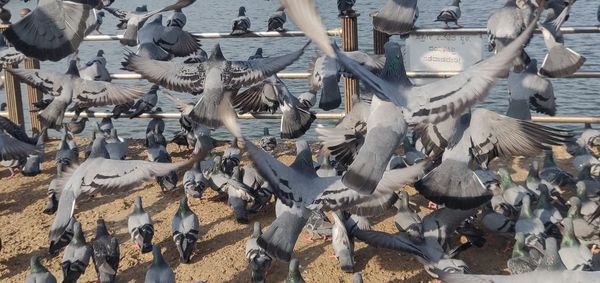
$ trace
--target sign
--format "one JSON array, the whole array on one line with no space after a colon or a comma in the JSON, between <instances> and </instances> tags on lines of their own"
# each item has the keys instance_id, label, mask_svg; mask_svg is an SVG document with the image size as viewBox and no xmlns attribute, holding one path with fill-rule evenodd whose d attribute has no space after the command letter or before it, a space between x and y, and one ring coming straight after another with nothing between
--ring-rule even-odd
<instances>
[{"instance_id":1,"label":"sign","mask_svg":"<svg viewBox=\"0 0 600 283\"><path fill-rule=\"evenodd\" d=\"M457 34L424 35L411 35L406 42L406 47L408 71L419 72L459 72L476 63L483 59L484 45L484 35L479 34L477 35L465 34L461 35Z\"/></svg>"}]
</instances>

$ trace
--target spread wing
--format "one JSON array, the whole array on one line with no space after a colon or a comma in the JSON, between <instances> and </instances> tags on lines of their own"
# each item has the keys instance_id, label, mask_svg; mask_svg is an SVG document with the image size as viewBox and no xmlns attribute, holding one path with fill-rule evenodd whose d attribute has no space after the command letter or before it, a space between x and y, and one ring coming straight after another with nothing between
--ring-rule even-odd
<instances>
[{"instance_id":1,"label":"spread wing","mask_svg":"<svg viewBox=\"0 0 600 283\"><path fill-rule=\"evenodd\" d=\"M2 131L0 131L0 160L18 160L23 158L27 158L29 154L39 151L34 145L28 144L15 139Z\"/></svg>"},{"instance_id":2,"label":"spread wing","mask_svg":"<svg viewBox=\"0 0 600 283\"><path fill-rule=\"evenodd\" d=\"M145 79L151 82L159 85L171 90L183 92L200 93L203 91L206 66L202 63L185 63L169 62L154 60L142 57L130 52L126 55L125 62L121 63L126 69L140 74Z\"/></svg>"},{"instance_id":3,"label":"spread wing","mask_svg":"<svg viewBox=\"0 0 600 283\"><path fill-rule=\"evenodd\" d=\"M92 81L80 79L76 79L74 82L74 98L77 102L78 105L85 106L94 106L117 105L127 103L143 96L146 92L140 88L136 87L122 85L118 85L107 82L99 81Z\"/></svg>"},{"instance_id":4,"label":"spread wing","mask_svg":"<svg viewBox=\"0 0 600 283\"><path fill-rule=\"evenodd\" d=\"M17 77L23 82L34 87L47 94L54 96L60 95L61 84L62 85L61 81L65 79L66 75L55 72L42 70L24 69L7 69L7 71Z\"/></svg>"}]
</instances>

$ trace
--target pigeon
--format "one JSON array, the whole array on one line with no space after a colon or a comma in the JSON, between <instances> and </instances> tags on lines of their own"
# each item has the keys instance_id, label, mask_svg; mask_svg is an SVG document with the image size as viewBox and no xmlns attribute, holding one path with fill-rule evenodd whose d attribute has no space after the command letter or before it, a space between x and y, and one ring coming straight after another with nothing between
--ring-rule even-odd
<instances>
[{"instance_id":1,"label":"pigeon","mask_svg":"<svg viewBox=\"0 0 600 283\"><path fill-rule=\"evenodd\" d=\"M152 247L152 251L153 259L151 265L146 273L144 283L175 283L175 275L172 269L167 263L163 257L160 248L161 247L157 244Z\"/></svg>"},{"instance_id":2,"label":"pigeon","mask_svg":"<svg viewBox=\"0 0 600 283\"><path fill-rule=\"evenodd\" d=\"M92 247L86 243L80 222L75 221L73 225L73 237L68 245L66 246L62 260L61 266L64 278L62 282L76 282L85 271L88 265L93 253Z\"/></svg>"},{"instance_id":3,"label":"pigeon","mask_svg":"<svg viewBox=\"0 0 600 283\"><path fill-rule=\"evenodd\" d=\"M266 126L263 130L263 135L259 141L259 146L264 150L271 153L276 149L277 145L277 141L275 137L270 135L269 130Z\"/></svg>"},{"instance_id":4,"label":"pigeon","mask_svg":"<svg viewBox=\"0 0 600 283\"><path fill-rule=\"evenodd\" d=\"M311 75L309 78L309 82L316 90L321 89L321 94L318 107L326 111L338 108L341 104L341 96L339 84L340 76L339 67L336 61L326 56L321 56L313 59L310 64L310 71Z\"/></svg>"},{"instance_id":5,"label":"pigeon","mask_svg":"<svg viewBox=\"0 0 600 283\"><path fill-rule=\"evenodd\" d=\"M498 79L506 74L514 57L520 54L523 44L528 41L535 26L533 22L511 46L509 50L502 52L468 68L465 72L451 78L416 87L411 84L404 72L397 72L398 68L402 68L401 54L399 45L388 45L386 56L387 75L385 66L381 79L342 54L336 46L331 46L318 17L312 1L294 1L283 0L289 15L295 22L327 55L337 58L340 63L375 90L375 95L382 102L372 103L371 112L367 126L372 129L377 128L378 118L389 124L391 111L395 111L407 120L394 121L394 131L390 130L390 125L374 131L370 131L361 150L344 177L344 184L364 194L370 194L374 189L384 170L393 151L406 132L408 123L415 124L419 121L440 122L452 115L457 115L487 95L488 91ZM386 135L386 148L379 148L375 144L382 144L382 135ZM385 78L394 79L394 83L387 82ZM395 72L390 71L393 65ZM413 100L418 97L419 103ZM373 158L376 154L381 157ZM449 84L455 87L449 88Z\"/></svg>"},{"instance_id":6,"label":"pigeon","mask_svg":"<svg viewBox=\"0 0 600 283\"><path fill-rule=\"evenodd\" d=\"M150 216L144 209L142 205L142 200L140 196L136 196L134 203L134 207L133 212L129 215L128 220L128 230L131 236L131 238L141 251L142 253L146 253L152 251L152 239L154 235L154 229L153 222Z\"/></svg>"},{"instance_id":7,"label":"pigeon","mask_svg":"<svg viewBox=\"0 0 600 283\"><path fill-rule=\"evenodd\" d=\"M98 132L100 132L105 138L109 137L111 131L114 127L113 123L110 117L105 117L99 122L101 123L96 123L98 127Z\"/></svg>"},{"instance_id":8,"label":"pigeon","mask_svg":"<svg viewBox=\"0 0 600 283\"><path fill-rule=\"evenodd\" d=\"M556 115L556 100L551 82L547 79L538 75L537 60L531 59L530 63L522 72L518 73L511 71L508 77L508 86L510 95L509 106L506 116L517 119L526 120L531 121L531 114L529 110L533 110L540 113L552 116Z\"/></svg>"},{"instance_id":9,"label":"pigeon","mask_svg":"<svg viewBox=\"0 0 600 283\"><path fill-rule=\"evenodd\" d=\"M567 270L587 271L591 271L592 252L583 245L581 245L575 236L574 231L573 218L568 217L563 220L564 229L563 236L560 248L558 251L561 260L564 264Z\"/></svg>"},{"instance_id":10,"label":"pigeon","mask_svg":"<svg viewBox=\"0 0 600 283\"><path fill-rule=\"evenodd\" d=\"M136 160L115 160L107 159L102 157L102 148L105 144L105 140L102 136L93 141L92 151L88 159L75 168L60 177L59 182L63 187L60 196L57 214L50 228L49 238L51 247L55 244L64 232L69 220L73 216L76 200L82 194L91 194L98 190L106 192L117 189L121 191L124 189L132 188L149 179L156 176L164 176L189 164L190 162L171 163L167 164Z\"/></svg>"},{"instance_id":11,"label":"pigeon","mask_svg":"<svg viewBox=\"0 0 600 283\"><path fill-rule=\"evenodd\" d=\"M86 22L96 1L82 1L78 2L54 0L39 2L37 7L27 15L6 29L3 33L4 37L19 51L29 57L35 58L41 61L50 60L56 62L66 57L77 50L84 38L84 34L87 28ZM43 71L35 70L38 73Z\"/></svg>"},{"instance_id":12,"label":"pigeon","mask_svg":"<svg viewBox=\"0 0 600 283\"><path fill-rule=\"evenodd\" d=\"M106 138L106 143L105 147L109 154L109 158L115 160L124 160L127 154L128 150L128 146L129 144L128 139L125 139L118 136L116 128L112 128L110 134L108 138Z\"/></svg>"},{"instance_id":13,"label":"pigeon","mask_svg":"<svg viewBox=\"0 0 600 283\"><path fill-rule=\"evenodd\" d=\"M592 154L596 154L595 151L600 152L600 131L591 127L592 124L586 123L583 131L580 137L576 141L579 146L584 148L588 151L591 151Z\"/></svg>"},{"instance_id":14,"label":"pigeon","mask_svg":"<svg viewBox=\"0 0 600 283\"><path fill-rule=\"evenodd\" d=\"M183 29L187 21L185 14L180 10L175 10L171 16L167 20L166 27L162 28L158 32L154 34L154 43L169 53L177 57L182 57L194 54L195 53L206 53L201 49L201 45L196 37Z\"/></svg>"},{"instance_id":15,"label":"pigeon","mask_svg":"<svg viewBox=\"0 0 600 283\"><path fill-rule=\"evenodd\" d=\"M59 186L59 177L63 175L57 174L54 179L51 180L47 190L48 200L47 205L42 212L46 214L51 215L55 213L58 208L58 199L61 189Z\"/></svg>"},{"instance_id":16,"label":"pigeon","mask_svg":"<svg viewBox=\"0 0 600 283\"><path fill-rule=\"evenodd\" d=\"M58 149L55 156L55 160L57 168L57 173L59 174L65 171L69 167L79 164L79 160L78 151L76 148L73 148L69 145L70 133L66 130L63 135L59 144L59 148Z\"/></svg>"},{"instance_id":17,"label":"pigeon","mask_svg":"<svg viewBox=\"0 0 600 283\"><path fill-rule=\"evenodd\" d=\"M248 60L262 59L267 57L264 57L263 54L263 49L261 48L257 48L254 55L249 56Z\"/></svg>"},{"instance_id":18,"label":"pigeon","mask_svg":"<svg viewBox=\"0 0 600 283\"><path fill-rule=\"evenodd\" d=\"M180 205L172 220L171 230L175 244L180 256L180 260L185 263L190 263L190 258L195 248L195 245L199 237L200 224L197 216L189 207L187 197L183 196L180 201Z\"/></svg>"},{"instance_id":19,"label":"pigeon","mask_svg":"<svg viewBox=\"0 0 600 283\"><path fill-rule=\"evenodd\" d=\"M298 98L291 94L285 84L276 76L272 76L253 86L243 92L236 95L232 100L232 104L237 111L241 114L249 112L254 112L269 111L273 114L279 106L283 114L281 118L280 135L281 139L291 139L301 137L310 127L316 116L314 112L304 109Z\"/></svg>"},{"instance_id":20,"label":"pigeon","mask_svg":"<svg viewBox=\"0 0 600 283\"><path fill-rule=\"evenodd\" d=\"M172 160L164 145L158 143L154 134L149 133L146 140L148 144L147 149L148 160L155 163L172 164ZM160 187L163 192L167 192L175 190L177 185L178 180L178 176L174 170L173 170L163 176L157 176L156 180Z\"/></svg>"},{"instance_id":21,"label":"pigeon","mask_svg":"<svg viewBox=\"0 0 600 283\"><path fill-rule=\"evenodd\" d=\"M221 191L227 193L228 196L227 203L233 208L236 221L241 224L246 224L249 222L248 217L248 208L252 206L254 201L254 196L252 190L247 186L243 182L241 174L240 168L241 167L237 166L232 169L232 173L230 178L225 185L226 186L221 186Z\"/></svg>"},{"instance_id":22,"label":"pigeon","mask_svg":"<svg viewBox=\"0 0 600 283\"><path fill-rule=\"evenodd\" d=\"M274 257L286 261L290 261L292 251L300 231L308 219L306 209L319 209L323 211L345 210L350 213L365 216L378 215L393 204L398 197L392 191L402 184L413 182L422 174L426 161L411 167L390 171L384 175L374 195L363 195L346 187L338 176L323 178L318 177L313 166L310 149L305 141L297 142L297 156L295 162L288 168L269 154L259 149L246 139L245 145L258 172L268 182L274 193L288 210L277 217L265 233L258 239L258 244Z\"/></svg>"},{"instance_id":23,"label":"pigeon","mask_svg":"<svg viewBox=\"0 0 600 283\"><path fill-rule=\"evenodd\" d=\"M498 53L505 48L519 36L524 33L527 27L531 22L534 17L536 7L538 7L537 0L528 0L520 1L510 0L501 8L496 10L489 18L487 24L487 29L489 36L489 50ZM515 57L514 62L515 71L521 72L528 63L529 56L523 51ZM537 19L533 22L537 23Z\"/></svg>"},{"instance_id":24,"label":"pigeon","mask_svg":"<svg viewBox=\"0 0 600 283\"><path fill-rule=\"evenodd\" d=\"M137 36L138 47L136 51L137 55L154 60L167 61L173 58L173 55L168 52L155 43L155 37L161 34L164 27L162 21L162 15L158 14L151 17L139 30Z\"/></svg>"},{"instance_id":25,"label":"pigeon","mask_svg":"<svg viewBox=\"0 0 600 283\"><path fill-rule=\"evenodd\" d=\"M235 167L239 166L241 159L241 151L239 147L238 148L238 143L237 138L234 137L231 142L229 147L225 148L222 158L222 165L221 165L223 172L230 176L231 176Z\"/></svg>"},{"instance_id":26,"label":"pigeon","mask_svg":"<svg viewBox=\"0 0 600 283\"><path fill-rule=\"evenodd\" d=\"M43 110L38 113L41 121L44 126L50 128L57 128L62 126L64 114L67 107L75 98L76 102L74 108L81 109L94 106L103 106L113 104L121 104L134 99L143 95L143 91L136 87L117 85L106 82L84 80L79 77L79 73L77 69L76 63L73 59L66 74L61 74L56 72L30 69L10 69L9 72L14 75L27 84L55 97L53 101Z\"/></svg>"},{"instance_id":27,"label":"pigeon","mask_svg":"<svg viewBox=\"0 0 600 283\"><path fill-rule=\"evenodd\" d=\"M257 239L262 233L260 222L255 222L253 228L253 233L249 239L246 242L245 254L248 261L249 267L251 271L251 282L265 282L266 274L269 269L271 265L273 260L271 256L263 249L257 244Z\"/></svg>"},{"instance_id":28,"label":"pigeon","mask_svg":"<svg viewBox=\"0 0 600 283\"><path fill-rule=\"evenodd\" d=\"M104 52L101 48L97 53L96 57L91 60L85 64L85 66L79 69L79 73L81 78L85 80L110 82L112 80L108 71L106 67L107 63L106 59L103 56Z\"/></svg>"},{"instance_id":29,"label":"pigeon","mask_svg":"<svg viewBox=\"0 0 600 283\"><path fill-rule=\"evenodd\" d=\"M475 282L505 282L509 283L518 282L545 282L550 283L573 282L597 282L597 276L600 275L600 272L567 271L563 270L561 271L536 271L515 275L488 275L470 274L440 273L440 278L443 282L452 283Z\"/></svg>"},{"instance_id":30,"label":"pigeon","mask_svg":"<svg viewBox=\"0 0 600 283\"><path fill-rule=\"evenodd\" d=\"M128 46L134 46L138 44L137 39L139 29L142 28L146 21L153 16L160 13L168 11L179 10L193 4L196 0L178 0L176 3L160 9L148 12L147 9L141 9L138 11L132 12L128 12L110 7L105 7L104 9L118 18L120 22L117 28L126 30L122 38L119 39L122 44Z\"/></svg>"},{"instance_id":31,"label":"pigeon","mask_svg":"<svg viewBox=\"0 0 600 283\"><path fill-rule=\"evenodd\" d=\"M513 249L511 258L507 262L507 266L511 274L520 274L529 272L534 271L537 265L525 249L525 238L523 233L516 233L515 238L515 243Z\"/></svg>"},{"instance_id":32,"label":"pigeon","mask_svg":"<svg viewBox=\"0 0 600 283\"><path fill-rule=\"evenodd\" d=\"M558 167L554 161L553 152L550 148L550 150L545 150L545 155L543 163L543 167L539 173L540 178L546 181L552 185L558 187L573 185L576 183L575 178L569 173Z\"/></svg>"},{"instance_id":33,"label":"pigeon","mask_svg":"<svg viewBox=\"0 0 600 283\"><path fill-rule=\"evenodd\" d=\"M134 103L134 101L130 101L123 104L121 104L115 105L112 111L111 110L112 114L111 118L113 119L117 119L121 117L121 115L126 114L127 114L133 105Z\"/></svg>"},{"instance_id":34,"label":"pigeon","mask_svg":"<svg viewBox=\"0 0 600 283\"><path fill-rule=\"evenodd\" d=\"M453 22L456 26L456 27L460 28L464 27L462 25L458 24L458 20L460 19L461 15L460 4L461 0L452 0L452 1L448 6L444 7L438 15L436 19L436 21L443 21L445 24L445 28L449 28L448 23L449 22Z\"/></svg>"},{"instance_id":35,"label":"pigeon","mask_svg":"<svg viewBox=\"0 0 600 283\"><path fill-rule=\"evenodd\" d=\"M515 233L521 233L524 235L527 245L537 247L543 245L543 235L545 231L544 223L538 218L534 215L531 208L531 203L529 195L525 195L522 200L521 211L518 219L515 224Z\"/></svg>"},{"instance_id":36,"label":"pigeon","mask_svg":"<svg viewBox=\"0 0 600 283\"><path fill-rule=\"evenodd\" d=\"M289 54L281 56L247 61L229 61L224 58L219 44L217 44L208 61L200 63L184 63L162 62L154 60L149 60L133 54L128 54L124 64L128 70L132 70L151 82L172 90L196 93L205 93L195 105L192 112L188 114L191 119L210 128L218 128L225 122L233 122L235 113L230 105L230 100L235 90L261 81L275 74L294 62L303 54L304 46L299 50ZM233 72L237 75L232 76Z\"/></svg>"},{"instance_id":37,"label":"pigeon","mask_svg":"<svg viewBox=\"0 0 600 283\"><path fill-rule=\"evenodd\" d=\"M557 271L561 271L566 269L566 268L560 258L558 251L558 246L556 238L550 237L545 239L545 248L543 257L535 270Z\"/></svg>"},{"instance_id":38,"label":"pigeon","mask_svg":"<svg viewBox=\"0 0 600 283\"><path fill-rule=\"evenodd\" d=\"M65 125L66 129L73 134L78 134L82 133L85 128L86 123L90 120L86 117L83 117L78 120L76 119L71 119L68 124L67 122Z\"/></svg>"},{"instance_id":39,"label":"pigeon","mask_svg":"<svg viewBox=\"0 0 600 283\"><path fill-rule=\"evenodd\" d=\"M269 17L267 27L269 32L270 31L275 31L282 32L287 30L283 27L283 26L287 20L285 12L285 7L281 6Z\"/></svg>"},{"instance_id":40,"label":"pigeon","mask_svg":"<svg viewBox=\"0 0 600 283\"><path fill-rule=\"evenodd\" d=\"M103 34L101 33L100 29L104 21L103 19L105 15L104 11L98 11L95 7L90 13L90 15L87 20L87 27L85 32L84 33L87 37L87 35L96 34Z\"/></svg>"},{"instance_id":41,"label":"pigeon","mask_svg":"<svg viewBox=\"0 0 600 283\"><path fill-rule=\"evenodd\" d=\"M394 218L395 225L400 233L405 233L412 242L423 242L423 229L422 220L420 216L412 210L412 209L409 205L409 197L407 192L403 190L399 194L399 198L395 205L397 209L397 212Z\"/></svg>"},{"instance_id":42,"label":"pigeon","mask_svg":"<svg viewBox=\"0 0 600 283\"><path fill-rule=\"evenodd\" d=\"M572 197L568 200L571 206L568 212L567 217L571 217L573 224L573 231L574 235L579 242L584 246L595 245L600 242L600 238L597 231L598 227L595 219L589 215L582 215L582 207L584 206L584 202L577 197ZM598 207L594 208L597 212ZM590 202L589 200L586 202Z\"/></svg>"},{"instance_id":43,"label":"pigeon","mask_svg":"<svg viewBox=\"0 0 600 283\"><path fill-rule=\"evenodd\" d=\"M198 198L198 199L202 197L203 193L207 186L207 181L202 171L201 165L201 161L193 164L192 168L185 172L183 178L183 184L186 195L194 198Z\"/></svg>"},{"instance_id":44,"label":"pigeon","mask_svg":"<svg viewBox=\"0 0 600 283\"><path fill-rule=\"evenodd\" d=\"M332 229L332 244L334 252L340 263L340 267L344 272L351 273L354 271L354 241L353 237L349 235L346 224L346 218L350 216L341 211L335 211L333 214L334 223Z\"/></svg>"},{"instance_id":45,"label":"pigeon","mask_svg":"<svg viewBox=\"0 0 600 283\"><path fill-rule=\"evenodd\" d=\"M144 113L148 113L157 105L158 101L157 90L158 92L159 86L154 84L149 91L143 96L138 100L135 103L132 107L134 109L132 114L128 117L131 119L138 117Z\"/></svg>"},{"instance_id":46,"label":"pigeon","mask_svg":"<svg viewBox=\"0 0 600 283\"><path fill-rule=\"evenodd\" d=\"M37 176L41 171L41 165L44 154L44 141L46 137L46 132L42 132L39 136L36 145L36 149L38 152L33 153L28 156L22 170L22 174L25 176Z\"/></svg>"},{"instance_id":47,"label":"pigeon","mask_svg":"<svg viewBox=\"0 0 600 283\"><path fill-rule=\"evenodd\" d=\"M35 255L31 257L30 263L30 267L31 271L25 279L25 283L35 283L39 282L52 283L56 283L57 281L53 274L46 269L41 263L39 257Z\"/></svg>"},{"instance_id":48,"label":"pigeon","mask_svg":"<svg viewBox=\"0 0 600 283\"><path fill-rule=\"evenodd\" d=\"M378 13L373 16L373 26L375 30L391 35L397 34L402 35L409 33L414 29L414 25L419 16L419 11L417 5L417 0L388 0L383 8L381 8Z\"/></svg>"},{"instance_id":49,"label":"pigeon","mask_svg":"<svg viewBox=\"0 0 600 283\"><path fill-rule=\"evenodd\" d=\"M148 142L148 138L149 136L153 136L155 140L156 143L165 147L167 146L167 142L166 139L163 134L164 132L165 127L165 123L163 119L161 118L152 118L148 123L146 130L146 135L145 146L149 148ZM162 110L159 106L158 108L156 108L155 112L162 112Z\"/></svg>"},{"instance_id":50,"label":"pigeon","mask_svg":"<svg viewBox=\"0 0 600 283\"><path fill-rule=\"evenodd\" d=\"M239 9L237 18L233 19L233 23L231 35L242 35L246 33L247 33L251 26L251 24L250 20L246 15L246 8L242 5Z\"/></svg>"},{"instance_id":51,"label":"pigeon","mask_svg":"<svg viewBox=\"0 0 600 283\"><path fill-rule=\"evenodd\" d=\"M356 1L357 0L337 0L337 5L339 13L338 17L345 16L346 16L354 14L355 12L352 8L354 5Z\"/></svg>"},{"instance_id":52,"label":"pigeon","mask_svg":"<svg viewBox=\"0 0 600 283\"><path fill-rule=\"evenodd\" d=\"M332 234L333 223L331 221L323 212L316 210L311 212L306 223L305 227L309 234L309 240L313 240L315 238L321 238L325 240L328 238L331 238ZM281 215L280 210L285 210L284 204L280 200L276 204L276 216Z\"/></svg>"},{"instance_id":53,"label":"pigeon","mask_svg":"<svg viewBox=\"0 0 600 283\"><path fill-rule=\"evenodd\" d=\"M548 188L545 184L540 184L538 189L540 193L535 209L533 211L534 215L542 221L547 228L548 225L555 224L561 222L563 218L560 212L556 207L552 205L551 200L552 202Z\"/></svg>"},{"instance_id":54,"label":"pigeon","mask_svg":"<svg viewBox=\"0 0 600 283\"><path fill-rule=\"evenodd\" d=\"M295 258L290 260L289 265L289 270L288 275L285 282L288 283L303 283L305 282L300 272L299 267L299 262L297 258Z\"/></svg>"},{"instance_id":55,"label":"pigeon","mask_svg":"<svg viewBox=\"0 0 600 283\"><path fill-rule=\"evenodd\" d=\"M115 282L116 274L118 269L120 258L119 242L117 238L110 234L106 226L104 219L98 219L96 223L96 234L91 244L93 249L93 257L92 257L98 277L99 282L106 283Z\"/></svg>"}]
</instances>

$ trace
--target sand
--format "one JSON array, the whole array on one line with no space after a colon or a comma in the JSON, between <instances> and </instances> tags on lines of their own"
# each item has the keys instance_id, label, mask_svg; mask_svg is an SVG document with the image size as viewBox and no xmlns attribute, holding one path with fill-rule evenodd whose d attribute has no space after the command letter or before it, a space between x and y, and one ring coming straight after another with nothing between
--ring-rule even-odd
<instances>
[{"instance_id":1,"label":"sand","mask_svg":"<svg viewBox=\"0 0 600 283\"><path fill-rule=\"evenodd\" d=\"M164 195L153 181L130 191L125 191L112 195L96 195L92 197L82 197L77 203L74 214L81 223L88 241L94 237L96 219L104 218L111 232L120 240L121 260L116 282L142 282L152 259L151 253L141 254L131 241L127 229L127 218L132 209L133 200L136 195L142 196L144 205L154 221L155 229L154 243L160 244L165 258L176 274L177 282L193 282L200 280L211 282L248 282L250 274L245 256L245 243L252 232L252 222L259 221L265 228L274 218L274 204L269 205L264 211L250 216L250 225L243 225L235 222L231 208L223 202L216 202L207 200L217 194L211 190L207 190L202 199L190 199L190 207L199 217L201 224L201 234L190 264L181 264L171 236L171 220L178 206L178 200L183 194L183 190ZM22 282L29 271L29 261L32 255L41 256L43 264L61 281L62 277L60 265L62 253L52 258L47 255L48 231L54 217L41 213L46 204L46 192L48 184L56 172L54 158L57 141L48 143L41 174L35 177L25 177L21 175L7 180L8 170L0 168L0 236L3 248L0 252L0 282ZM365 282L427 282L432 280L413 256L371 247L359 241L355 246L356 262L355 269L362 272ZM316 240L312 242L304 240L308 235L304 230L296 246L296 257L300 259L302 275L307 282L351 282L352 275L341 271L336 259L332 257L333 252L330 241ZM510 252L502 252L506 242L499 239L481 248L473 248L459 256L470 266L473 273L506 273L506 261L510 256ZM396 233L393 221L394 210L373 220L373 229ZM274 262L268 276L268 282L280 282L286 279L288 265L284 262ZM505 163L511 164L516 181L524 180L528 173L523 169L533 158L520 158ZM141 141L130 141L130 159L147 159ZM293 151L289 145L279 147L276 155L283 161L290 164ZM569 165L568 154L561 148L556 148L557 162L564 167ZM91 263L79 282L91 282L96 280L96 273ZM168 148L176 161L182 160L187 151L170 144ZM427 203L422 197L417 196L410 200L422 205ZM425 215L429 210L422 208L420 214ZM81 140L80 145L87 144Z\"/></svg>"}]
</instances>

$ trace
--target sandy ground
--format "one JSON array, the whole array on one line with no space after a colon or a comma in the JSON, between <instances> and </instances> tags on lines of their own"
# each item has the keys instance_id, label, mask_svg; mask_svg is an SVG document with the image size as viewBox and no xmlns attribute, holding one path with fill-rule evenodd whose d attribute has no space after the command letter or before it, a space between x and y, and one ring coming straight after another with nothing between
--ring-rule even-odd
<instances>
[{"instance_id":1,"label":"sandy ground","mask_svg":"<svg viewBox=\"0 0 600 283\"><path fill-rule=\"evenodd\" d=\"M201 279L210 282L248 282L250 274L244 254L245 244L252 231L252 225L237 224L234 220L232 210L222 202L214 202L207 199L217 194L208 189L202 200L190 199L190 207L199 216L201 224L201 235L190 264L181 264L171 236L171 220L178 206L178 200L183 194L183 190L164 195L156 183L147 183L134 190L121 192L114 195L99 195L81 198L77 203L75 215L82 225L87 240L91 241L95 232L95 221L104 217L111 233L115 234L120 241L121 261L116 282L142 282L152 259L151 253L141 254L134 246L127 231L127 218L132 209L133 200L136 195L142 195L144 205L154 221L155 229L154 243L159 243L165 258L176 274L177 282L194 282ZM46 192L48 184L55 174L54 156L57 142L53 141L48 146L42 173L35 177L18 176L7 180L9 173L7 169L0 169L0 236L3 245L0 255L0 282L22 282L29 271L29 261L32 255L42 256L42 262L60 281L62 277L60 265L62 253L52 259L47 252L47 234L54 217L41 213L46 204ZM382 249L376 249L358 241L355 248L356 260L355 270L362 272L365 282L426 282L431 280L414 257ZM300 259L302 275L307 282L351 282L352 275L341 271L335 258L330 257L333 253L330 241L317 240L313 242L302 240L308 234L304 231L296 246L296 257ZM460 256L470 267L473 273L506 273L506 261L510 255L501 251L505 245L505 241L499 240L480 248L473 248ZM393 222L394 211L389 211L386 215L373 219L374 229L392 232L397 232ZM511 164L516 181L524 180L528 173L523 169L533 158L520 158L505 163ZM267 281L280 282L286 279L288 264L283 262L274 262ZM274 205L270 205L264 212L250 216L250 222L259 221L265 228L274 218ZM131 143L130 155L135 159L146 159L145 151L138 140ZM279 146L277 156L286 163L291 163L293 150L288 146ZM555 155L558 163L563 166L570 166L569 155L561 148L556 148ZM91 263L79 282L91 282L96 280L96 273ZM187 151L179 151L176 146L170 145L168 149L173 155L175 161L181 160ZM426 203L424 199L418 196L410 200L422 205ZM423 208L419 214L426 214L427 210Z\"/></svg>"}]
</instances>

